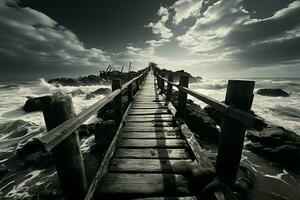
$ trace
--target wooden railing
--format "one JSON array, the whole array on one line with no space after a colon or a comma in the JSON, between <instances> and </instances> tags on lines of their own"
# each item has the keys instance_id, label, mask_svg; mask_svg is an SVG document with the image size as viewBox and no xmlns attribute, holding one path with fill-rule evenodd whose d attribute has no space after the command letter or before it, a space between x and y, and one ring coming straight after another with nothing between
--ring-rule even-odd
<instances>
[{"instance_id":1,"label":"wooden railing","mask_svg":"<svg viewBox=\"0 0 300 200\"><path fill-rule=\"evenodd\" d=\"M41 137L37 138L46 151L51 151L53 155L61 186L65 199L84 199L87 191L87 183L79 141L77 130L82 124L99 110L112 101L114 102L115 118L116 124L118 125L122 119L123 115L122 108L122 92L127 90L128 100L130 103L133 99L133 86L134 82L138 91L141 84L144 80L150 67L148 67L138 72L138 76L135 77L121 86L121 79L113 79L112 84L112 93L111 93L100 100L83 111L76 115L73 106L71 97L63 95L57 96L46 96L41 98L43 105L43 112L48 132L44 133Z\"/></svg>"},{"instance_id":2,"label":"wooden railing","mask_svg":"<svg viewBox=\"0 0 300 200\"><path fill-rule=\"evenodd\" d=\"M173 86L178 89L178 95L177 114L184 119L186 113L187 95L190 95L207 104L221 113L223 117L221 128L216 166L217 174L231 187L235 182L239 166L242 152L246 128L250 128L260 130L267 126L265 122L260 118L250 113L253 97L253 93L255 82L253 81L230 80L228 81L226 97L224 103L188 88L189 77L185 75L180 76L179 84L173 83L173 72L166 74L158 67L154 67L154 73L157 79L158 87L161 93L166 93L166 100L171 101L172 91ZM165 83L167 83L167 90L166 92Z\"/></svg>"}]
</instances>

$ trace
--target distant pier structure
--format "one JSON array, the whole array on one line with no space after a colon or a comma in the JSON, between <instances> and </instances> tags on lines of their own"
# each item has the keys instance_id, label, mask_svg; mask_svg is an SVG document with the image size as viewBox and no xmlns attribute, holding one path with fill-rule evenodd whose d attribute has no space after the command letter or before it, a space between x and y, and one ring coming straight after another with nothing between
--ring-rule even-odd
<instances>
[{"instance_id":1,"label":"distant pier structure","mask_svg":"<svg viewBox=\"0 0 300 200\"><path fill-rule=\"evenodd\" d=\"M219 101L189 89L189 77L184 75L180 77L178 84L173 82L173 73L166 74L154 63L149 63L149 66L137 72L135 77L131 77L129 81L122 84L119 77L112 80L112 92L88 108L76 115L74 111L71 99L67 97L45 97L44 116L48 132L38 139L47 151L52 151L61 186L65 199L158 199L235 199L232 189L236 179L241 157L245 132L247 128L261 129L262 121L250 113L253 97L254 81L229 80L226 94L225 103ZM79 146L79 140L77 131L78 127L110 102L113 102L115 122L117 126L117 130L102 160L91 184L87 185L85 170ZM212 164L186 124L184 116L187 111L187 100L188 94L211 106L223 114L223 120L216 164ZM176 109L171 101L174 87L178 92ZM124 109L123 102L125 92L127 96L128 106ZM103 73L108 73L113 68L110 64ZM182 171L188 171L192 172L189 177ZM127 71L131 72L131 62ZM191 181L191 175L196 176Z\"/></svg>"}]
</instances>

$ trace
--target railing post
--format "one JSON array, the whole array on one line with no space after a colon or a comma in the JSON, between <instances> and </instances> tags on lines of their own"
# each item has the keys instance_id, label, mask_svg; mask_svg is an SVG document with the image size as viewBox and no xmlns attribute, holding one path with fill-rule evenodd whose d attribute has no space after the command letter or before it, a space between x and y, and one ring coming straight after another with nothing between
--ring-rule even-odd
<instances>
[{"instance_id":1,"label":"railing post","mask_svg":"<svg viewBox=\"0 0 300 200\"><path fill-rule=\"evenodd\" d=\"M216 165L216 169L219 177L225 180L226 183L231 186L235 183L241 157L243 147L245 132L245 126L233 119L228 117L225 115L222 122L221 131L221 135L220 139L218 152ZM228 82L225 103L238 109L248 112L250 111L253 99L253 91L255 83L254 81L229 80Z\"/></svg>"},{"instance_id":2,"label":"railing post","mask_svg":"<svg viewBox=\"0 0 300 200\"><path fill-rule=\"evenodd\" d=\"M139 79L136 79L136 92L139 91L140 84Z\"/></svg>"},{"instance_id":3,"label":"railing post","mask_svg":"<svg viewBox=\"0 0 300 200\"><path fill-rule=\"evenodd\" d=\"M115 119L117 125L119 125L122 120L122 95L121 93L115 97L113 101L114 105ZM121 80L119 79L113 79L112 84L112 91L116 90L121 88Z\"/></svg>"},{"instance_id":4,"label":"railing post","mask_svg":"<svg viewBox=\"0 0 300 200\"><path fill-rule=\"evenodd\" d=\"M165 91L165 82L161 77L161 93L164 93ZM161 75L164 79L165 77L165 73L162 73Z\"/></svg>"},{"instance_id":5,"label":"railing post","mask_svg":"<svg viewBox=\"0 0 300 200\"><path fill-rule=\"evenodd\" d=\"M167 85L167 89L166 100L170 102L171 101L172 89L172 84L168 83ZM173 73L169 73L168 76L168 81L173 82Z\"/></svg>"},{"instance_id":6,"label":"railing post","mask_svg":"<svg viewBox=\"0 0 300 200\"><path fill-rule=\"evenodd\" d=\"M161 78L160 77L161 73L158 73L157 80L158 89L161 90Z\"/></svg>"},{"instance_id":7,"label":"railing post","mask_svg":"<svg viewBox=\"0 0 300 200\"><path fill-rule=\"evenodd\" d=\"M187 93L183 91L180 91L179 89L178 98L178 109L177 109L180 115L184 116L185 111L186 109L187 97ZM185 87L187 88L189 83L189 76L185 75L181 75L180 77L179 84L180 86Z\"/></svg>"},{"instance_id":8,"label":"railing post","mask_svg":"<svg viewBox=\"0 0 300 200\"><path fill-rule=\"evenodd\" d=\"M133 100L133 87L132 83L128 86L127 90L128 98L128 102L134 101ZM132 78L131 73L129 76L130 81Z\"/></svg>"},{"instance_id":9,"label":"railing post","mask_svg":"<svg viewBox=\"0 0 300 200\"><path fill-rule=\"evenodd\" d=\"M77 131L75 131L63 141L55 147L54 147L52 151L55 162L56 168L60 183L64 196L66 200L77 199L84 199L87 187L85 171L82 156L80 149L79 137ZM71 97L62 95L58 95L56 96L46 96L42 98L43 106L43 112L44 118L46 125L48 131L56 127L65 121L75 116L75 112L73 106Z\"/></svg>"}]
</instances>

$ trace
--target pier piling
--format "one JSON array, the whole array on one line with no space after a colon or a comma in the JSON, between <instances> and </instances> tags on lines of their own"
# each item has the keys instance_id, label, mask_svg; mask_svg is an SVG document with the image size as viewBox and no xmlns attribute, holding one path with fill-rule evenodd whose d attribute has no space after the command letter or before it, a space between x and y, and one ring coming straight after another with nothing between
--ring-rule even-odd
<instances>
[{"instance_id":1,"label":"pier piling","mask_svg":"<svg viewBox=\"0 0 300 200\"><path fill-rule=\"evenodd\" d=\"M77 199L84 199L84 196L87 189L87 185L85 171L82 156L80 149L79 137L76 131L70 135L59 144L52 149L53 156L55 161L56 168L61 186L64 196L66 200ZM73 106L71 97L62 95L58 95L56 96L47 96L42 98L43 106L43 110L44 118L46 125L48 131L56 127L65 121L75 116L75 112Z\"/></svg>"}]
</instances>

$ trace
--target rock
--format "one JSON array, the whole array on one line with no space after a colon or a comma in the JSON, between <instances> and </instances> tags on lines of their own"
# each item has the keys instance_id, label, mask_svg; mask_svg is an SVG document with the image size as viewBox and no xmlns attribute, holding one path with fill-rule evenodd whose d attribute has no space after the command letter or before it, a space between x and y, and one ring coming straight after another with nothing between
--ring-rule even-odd
<instances>
[{"instance_id":1,"label":"rock","mask_svg":"<svg viewBox=\"0 0 300 200\"><path fill-rule=\"evenodd\" d=\"M96 155L101 155L103 156L108 147L109 147L110 143L116 132L117 128L114 120L107 120L100 124L97 124L95 127L95 137L96 145L91 148L91 152L94 153L98 154Z\"/></svg>"},{"instance_id":2,"label":"rock","mask_svg":"<svg viewBox=\"0 0 300 200\"><path fill-rule=\"evenodd\" d=\"M219 111L208 105L206 106L205 106L203 110L217 123L215 124L221 125L223 117L223 114Z\"/></svg>"},{"instance_id":3,"label":"rock","mask_svg":"<svg viewBox=\"0 0 300 200\"><path fill-rule=\"evenodd\" d=\"M84 94L86 93L82 90L80 89L76 89L71 92L70 93L73 97L76 96L83 94Z\"/></svg>"},{"instance_id":4,"label":"rock","mask_svg":"<svg viewBox=\"0 0 300 200\"><path fill-rule=\"evenodd\" d=\"M199 135L200 139L204 139L216 144L218 143L220 134L215 122L209 116L199 105L195 104L192 100L188 100L187 103L187 111L184 115L184 119L187 125L190 129L193 132ZM175 107L177 108L177 100L178 92L173 91L171 100Z\"/></svg>"},{"instance_id":5,"label":"rock","mask_svg":"<svg viewBox=\"0 0 300 200\"><path fill-rule=\"evenodd\" d=\"M74 78L54 78L56 79L52 79L48 80L48 83L53 84L59 84L63 86L77 86L84 85L81 82Z\"/></svg>"},{"instance_id":6,"label":"rock","mask_svg":"<svg viewBox=\"0 0 300 200\"><path fill-rule=\"evenodd\" d=\"M86 95L85 99L88 100L95 97L97 96L91 93L90 93Z\"/></svg>"},{"instance_id":7,"label":"rock","mask_svg":"<svg viewBox=\"0 0 300 200\"><path fill-rule=\"evenodd\" d=\"M288 97L289 95L288 93L281 89L259 89L257 92L258 95L266 96L275 97Z\"/></svg>"},{"instance_id":8,"label":"rock","mask_svg":"<svg viewBox=\"0 0 300 200\"><path fill-rule=\"evenodd\" d=\"M260 132L251 130L252 131L248 131L246 136L251 142L246 145L247 148L253 152L261 156L270 160L281 164L284 166L295 169L300 169L300 136L293 132L285 129L282 127L271 124L267 128Z\"/></svg>"},{"instance_id":9,"label":"rock","mask_svg":"<svg viewBox=\"0 0 300 200\"><path fill-rule=\"evenodd\" d=\"M236 193L235 193L238 198L238 199L242 200L247 199L249 193L254 186L256 177L255 178L255 173L251 170L244 166L240 166L239 169L236 181L234 186L233 189Z\"/></svg>"},{"instance_id":10,"label":"rock","mask_svg":"<svg viewBox=\"0 0 300 200\"><path fill-rule=\"evenodd\" d=\"M110 93L111 93L111 89L107 88L100 88L92 92L87 94L86 97L87 100L93 98L97 95L106 95Z\"/></svg>"},{"instance_id":11,"label":"rock","mask_svg":"<svg viewBox=\"0 0 300 200\"><path fill-rule=\"evenodd\" d=\"M266 128L262 131L259 132L254 130L248 130L246 136L250 141L254 142L258 142L264 146L272 147L276 147L282 145L289 144L293 145L298 146L300 147L300 136L293 132L285 129L285 128L271 124L269 124L267 128Z\"/></svg>"},{"instance_id":12,"label":"rock","mask_svg":"<svg viewBox=\"0 0 300 200\"><path fill-rule=\"evenodd\" d=\"M41 152L37 152L35 153L34 153L25 157L24 160L24 166L27 167L32 167L40 169L45 169L50 167L54 165L54 161L52 156L51 153L46 152L46 153Z\"/></svg>"},{"instance_id":13,"label":"rock","mask_svg":"<svg viewBox=\"0 0 300 200\"><path fill-rule=\"evenodd\" d=\"M27 141L23 141L19 143L17 148L16 149L16 155L20 157L25 157L32 154L37 152L39 151L43 151L44 149L44 148L41 142L35 138L32 138Z\"/></svg>"},{"instance_id":14,"label":"rock","mask_svg":"<svg viewBox=\"0 0 300 200\"><path fill-rule=\"evenodd\" d=\"M26 113L27 112L42 111L43 107L42 106L41 98L39 97L27 97L27 102L26 100L24 107L23 105L23 109Z\"/></svg>"}]
</instances>

